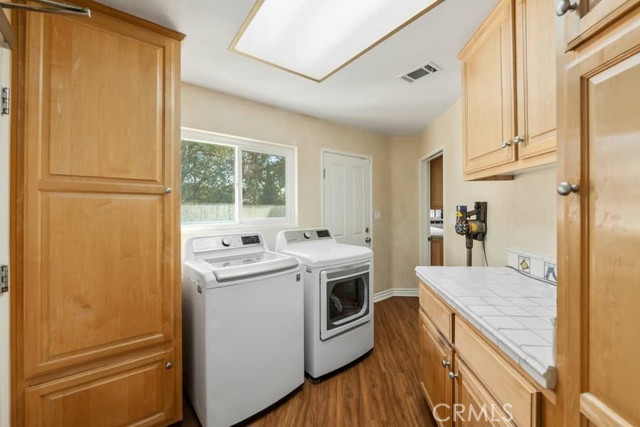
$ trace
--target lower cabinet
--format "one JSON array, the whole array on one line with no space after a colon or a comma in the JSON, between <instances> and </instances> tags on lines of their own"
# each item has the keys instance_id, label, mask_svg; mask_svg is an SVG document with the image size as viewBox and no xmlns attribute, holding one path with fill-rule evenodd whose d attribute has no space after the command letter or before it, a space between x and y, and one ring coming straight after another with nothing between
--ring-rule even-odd
<instances>
[{"instance_id":1,"label":"lower cabinet","mask_svg":"<svg viewBox=\"0 0 640 427\"><path fill-rule=\"evenodd\" d=\"M453 404L453 395L452 382L449 375L453 355L451 348L428 318L421 311L420 316L420 373L421 389L439 425L443 427L453 426L451 412Z\"/></svg>"},{"instance_id":2,"label":"lower cabinet","mask_svg":"<svg viewBox=\"0 0 640 427\"><path fill-rule=\"evenodd\" d=\"M478 331L463 320L444 302L424 284L419 284L420 294L419 325L419 373L421 389L439 427L552 427L555 416L555 404L547 399L542 399L541 393L526 376L516 370L497 349L491 348ZM548 396L552 399L553 392L547 391Z\"/></svg>"},{"instance_id":3,"label":"lower cabinet","mask_svg":"<svg viewBox=\"0 0 640 427\"><path fill-rule=\"evenodd\" d=\"M160 425L171 421L174 411L174 369L172 365L173 355L172 351L160 352L74 375L35 386L26 388L26 409L25 426L30 427L77 427L98 426L102 427L129 426L139 427Z\"/></svg>"},{"instance_id":4,"label":"lower cabinet","mask_svg":"<svg viewBox=\"0 0 640 427\"><path fill-rule=\"evenodd\" d=\"M504 407L498 404L491 396L479 380L465 364L460 360L456 358L456 365L457 371L455 379L455 404L454 409L456 426L461 427L515 427L508 407Z\"/></svg>"}]
</instances>

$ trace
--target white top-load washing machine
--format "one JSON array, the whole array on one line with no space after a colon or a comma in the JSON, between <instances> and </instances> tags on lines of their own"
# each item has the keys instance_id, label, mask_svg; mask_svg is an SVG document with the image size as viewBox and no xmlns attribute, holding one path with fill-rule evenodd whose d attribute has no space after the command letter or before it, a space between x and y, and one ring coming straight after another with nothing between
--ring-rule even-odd
<instances>
[{"instance_id":1,"label":"white top-load washing machine","mask_svg":"<svg viewBox=\"0 0 640 427\"><path fill-rule=\"evenodd\" d=\"M373 302L373 252L368 248L337 243L329 229L309 229L284 231L278 234L276 241L276 251L282 253L295 256L304 267L305 332L305 370L311 377L316 379L344 366L369 352L374 347Z\"/></svg>"},{"instance_id":2,"label":"white top-load washing machine","mask_svg":"<svg viewBox=\"0 0 640 427\"><path fill-rule=\"evenodd\" d=\"M184 360L187 392L204 427L228 427L252 416L283 398L304 383L303 283L297 258L268 251L261 234L251 234L199 237L190 239L186 242L183 278Z\"/></svg>"}]
</instances>

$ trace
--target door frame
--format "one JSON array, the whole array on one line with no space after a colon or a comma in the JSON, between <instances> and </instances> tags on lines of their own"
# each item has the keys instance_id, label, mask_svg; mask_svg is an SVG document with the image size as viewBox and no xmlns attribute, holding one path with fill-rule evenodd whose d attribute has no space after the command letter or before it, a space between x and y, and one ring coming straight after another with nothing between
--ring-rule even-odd
<instances>
[{"instance_id":1,"label":"door frame","mask_svg":"<svg viewBox=\"0 0 640 427\"><path fill-rule=\"evenodd\" d=\"M370 230L369 235L372 240L371 245L372 250L375 242L374 237L374 230L373 193L373 157L369 155L327 148L321 148L320 165L321 198L320 202L321 224L323 228L325 225L324 210L324 197L325 185L324 172L325 166L324 164L325 154L334 154L356 158L365 160L369 160L369 221Z\"/></svg>"},{"instance_id":2,"label":"door frame","mask_svg":"<svg viewBox=\"0 0 640 427\"><path fill-rule=\"evenodd\" d=\"M11 422L11 350L11 305L12 291L0 295L2 306L0 322L0 427L9 427ZM11 219L11 174L13 169L12 164L11 124L13 111L3 119L7 126L0 134L0 144L2 148L0 156L7 155L2 161L7 167L2 169L0 177L0 187L6 188L7 192L2 192L0 203L0 208L4 211L2 216L5 220L0 222L4 238L0 240L7 257L0 260L3 265L11 266L10 227ZM12 54L11 50L4 48L0 48L0 87L12 87L11 74Z\"/></svg>"},{"instance_id":3,"label":"door frame","mask_svg":"<svg viewBox=\"0 0 640 427\"><path fill-rule=\"evenodd\" d=\"M431 198L430 189L430 162L436 158L444 155L444 147L441 146L420 158L419 163L419 186L418 184L419 210L419 265L430 266L430 247L427 243L430 236L430 227L425 227L428 220L426 213L429 210ZM445 180L443 175L443 186Z\"/></svg>"}]
</instances>

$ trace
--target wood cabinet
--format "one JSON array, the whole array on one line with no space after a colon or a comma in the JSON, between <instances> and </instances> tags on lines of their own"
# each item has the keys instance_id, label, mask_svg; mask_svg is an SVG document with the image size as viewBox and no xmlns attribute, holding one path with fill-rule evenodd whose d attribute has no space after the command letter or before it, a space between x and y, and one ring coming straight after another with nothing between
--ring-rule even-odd
<instances>
[{"instance_id":1,"label":"wood cabinet","mask_svg":"<svg viewBox=\"0 0 640 427\"><path fill-rule=\"evenodd\" d=\"M464 172L466 176L498 166L513 163L516 159L516 149L510 142L516 133L515 118L513 38L513 0L500 0L489 16L458 56L462 60L463 86L463 104Z\"/></svg>"},{"instance_id":2,"label":"wood cabinet","mask_svg":"<svg viewBox=\"0 0 640 427\"><path fill-rule=\"evenodd\" d=\"M420 326L420 378L422 391L436 419L441 419L440 425L444 426L451 421L456 426L550 427L555 425L555 394L549 390L541 390L536 387L521 367L498 349L495 343L490 343L471 325L460 317L425 284L419 282L420 308L419 316Z\"/></svg>"},{"instance_id":3,"label":"wood cabinet","mask_svg":"<svg viewBox=\"0 0 640 427\"><path fill-rule=\"evenodd\" d=\"M92 9L92 19L32 13L16 15L18 39L22 41L15 54L17 99L14 145L19 153L14 175L20 188L14 207L19 219L16 292L13 305L16 351L14 391L16 426L154 425L176 421L181 417L181 315L179 199L179 64L181 35L90 1L77 2Z\"/></svg>"},{"instance_id":4,"label":"wood cabinet","mask_svg":"<svg viewBox=\"0 0 640 427\"><path fill-rule=\"evenodd\" d=\"M638 305L640 293L637 257L640 252L637 209L640 204L638 159L640 155L640 1L602 0L591 9L592 2L575 12L566 14L562 19L571 34L578 19L578 33L571 37L559 69L559 81L563 82L560 93L559 160L559 180L567 183L559 200L558 235L559 284L558 319L559 383L562 389L559 399L564 425L617 426L640 426L640 366L637 362L640 338ZM611 12L618 17L612 21Z\"/></svg>"},{"instance_id":5,"label":"wood cabinet","mask_svg":"<svg viewBox=\"0 0 640 427\"><path fill-rule=\"evenodd\" d=\"M556 162L556 97L554 0L501 0L459 55L463 66L463 100L464 174L466 180L483 179L499 175L507 175L518 171Z\"/></svg>"},{"instance_id":6,"label":"wood cabinet","mask_svg":"<svg viewBox=\"0 0 640 427\"><path fill-rule=\"evenodd\" d=\"M420 378L422 391L440 426L447 427L452 426L453 392L451 380L449 374L453 361L452 349L446 341L442 338L433 324L422 312L420 318Z\"/></svg>"}]
</instances>

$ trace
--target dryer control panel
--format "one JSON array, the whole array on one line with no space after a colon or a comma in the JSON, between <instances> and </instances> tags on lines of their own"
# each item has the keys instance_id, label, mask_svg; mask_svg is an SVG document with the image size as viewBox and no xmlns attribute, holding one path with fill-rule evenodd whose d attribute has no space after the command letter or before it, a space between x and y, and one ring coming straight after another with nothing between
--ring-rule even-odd
<instances>
[{"instance_id":1,"label":"dryer control panel","mask_svg":"<svg viewBox=\"0 0 640 427\"><path fill-rule=\"evenodd\" d=\"M294 243L307 241L320 240L332 240L333 238L331 231L328 229L308 229L304 230L292 230L284 232L285 238L287 243Z\"/></svg>"}]
</instances>

